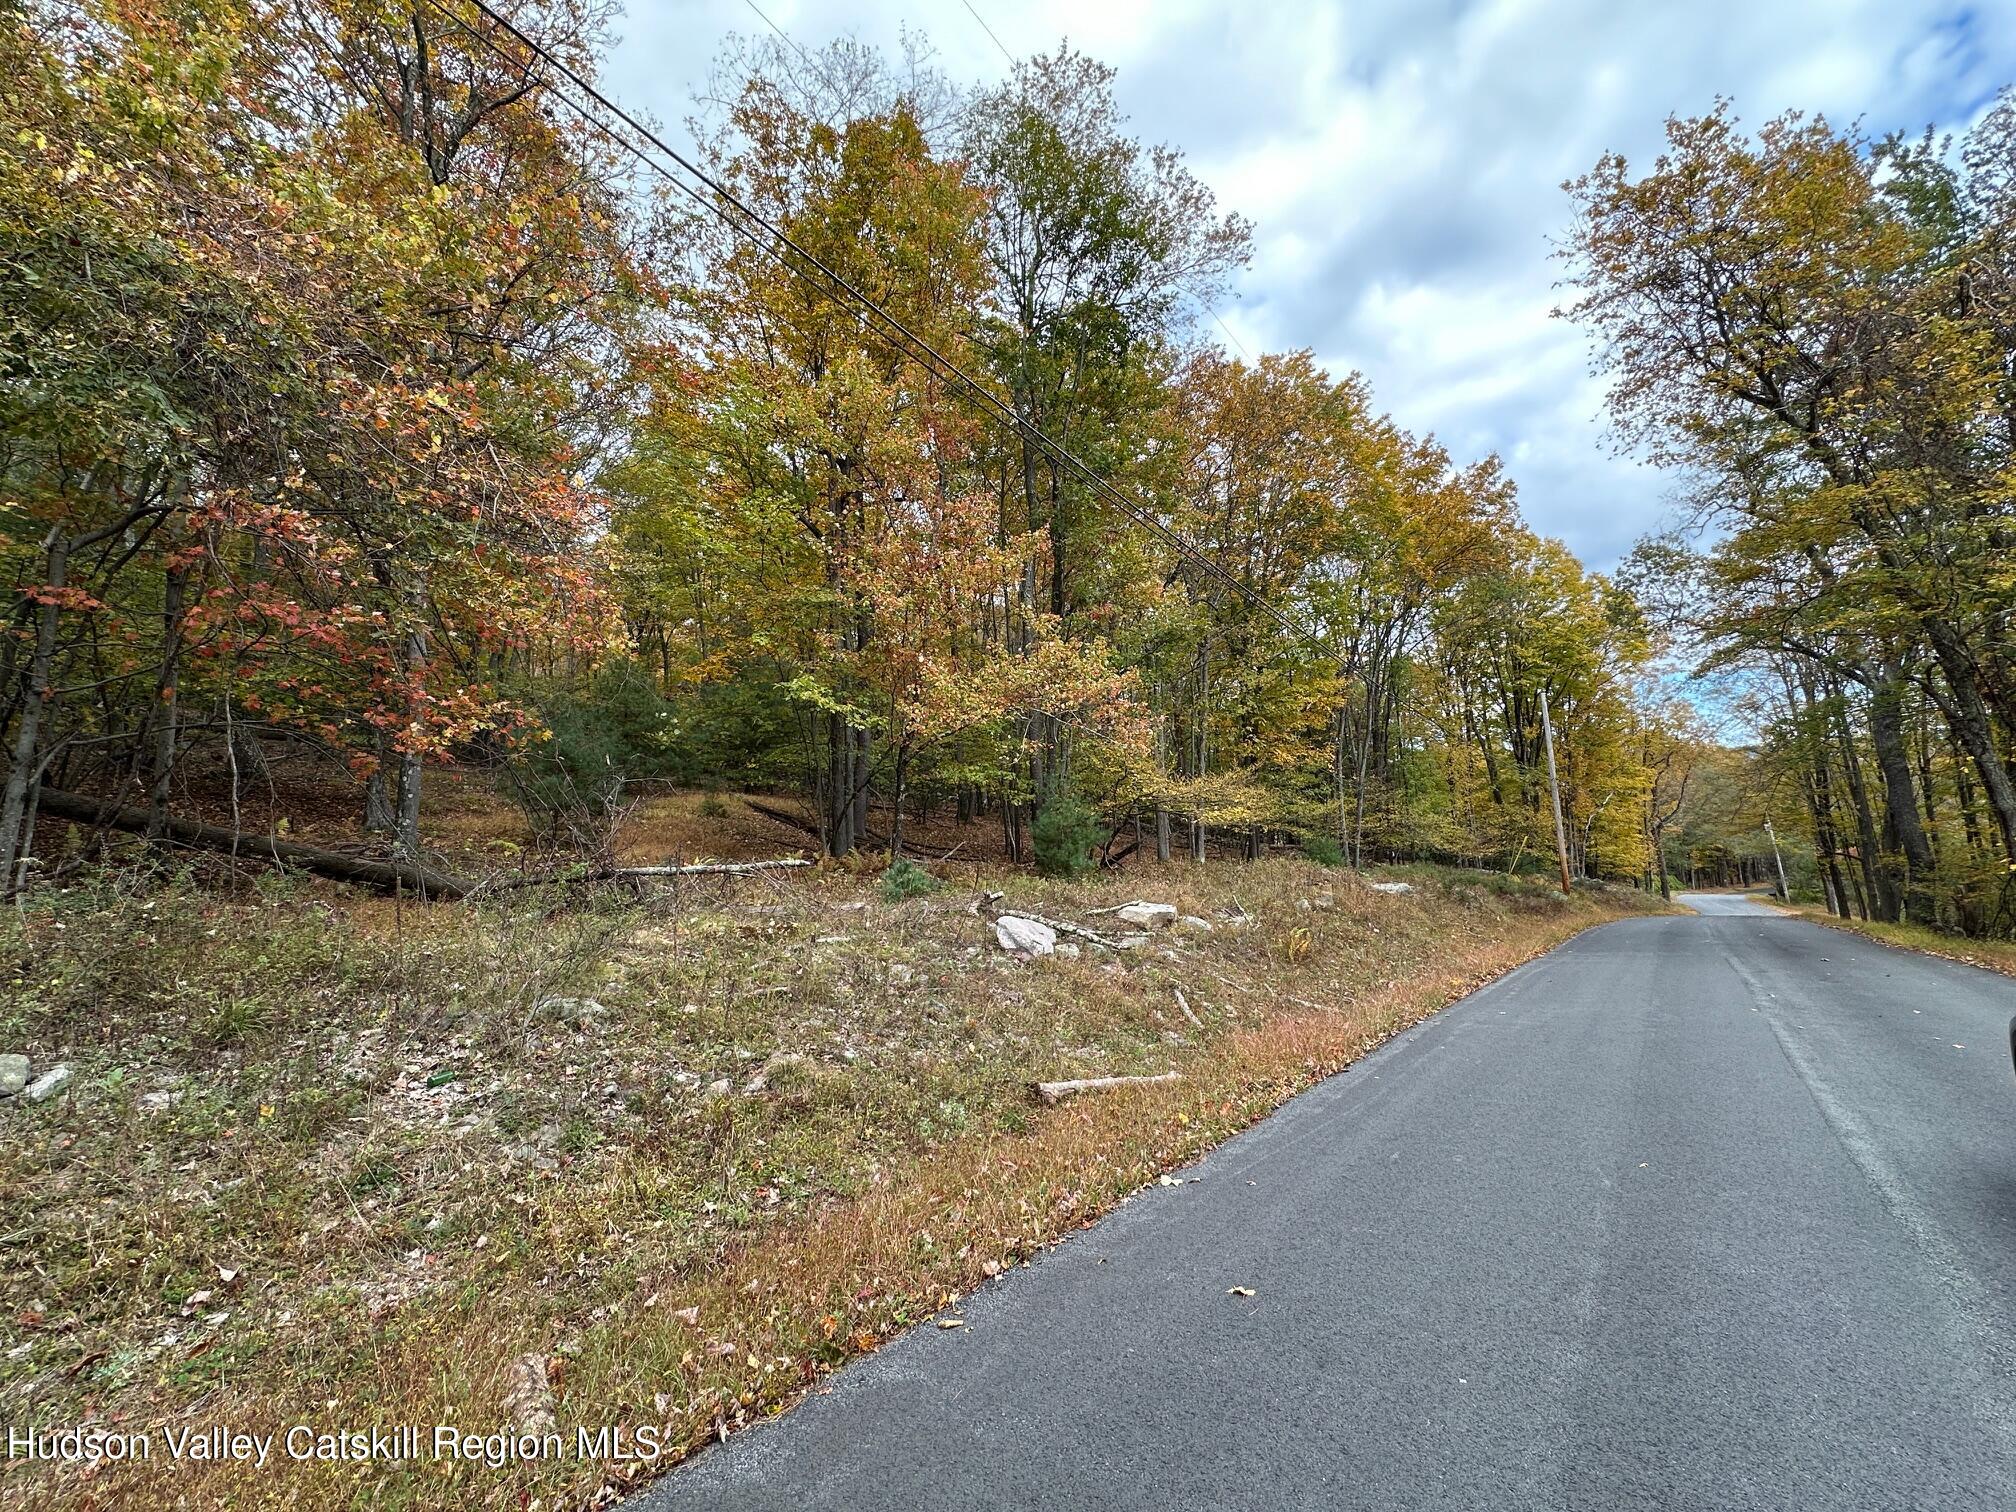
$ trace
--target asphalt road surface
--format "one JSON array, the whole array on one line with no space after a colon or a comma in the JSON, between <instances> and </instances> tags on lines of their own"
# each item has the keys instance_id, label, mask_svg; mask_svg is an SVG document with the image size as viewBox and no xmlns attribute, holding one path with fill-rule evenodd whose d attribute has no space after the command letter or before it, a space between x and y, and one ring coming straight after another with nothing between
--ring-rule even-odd
<instances>
[{"instance_id":1,"label":"asphalt road surface","mask_svg":"<svg viewBox=\"0 0 2016 1512\"><path fill-rule=\"evenodd\" d=\"M638 1500L639 1508L935 1508L1713 1509L2016 1508L2016 1088L2007 1047L2016 980L1887 948L1734 898L1694 895L1702 916L1631 920L1596 929L1454 1006L1211 1154L1181 1187L1152 1187L1092 1229L967 1299L963 1330L920 1329L834 1377L831 1391L674 1471Z\"/></svg>"}]
</instances>

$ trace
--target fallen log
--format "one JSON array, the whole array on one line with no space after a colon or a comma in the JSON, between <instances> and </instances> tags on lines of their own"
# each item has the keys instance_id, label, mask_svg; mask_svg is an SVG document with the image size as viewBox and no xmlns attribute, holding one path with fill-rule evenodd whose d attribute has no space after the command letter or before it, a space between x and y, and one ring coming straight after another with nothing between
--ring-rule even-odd
<instances>
[{"instance_id":1,"label":"fallen log","mask_svg":"<svg viewBox=\"0 0 2016 1512\"><path fill-rule=\"evenodd\" d=\"M161 835L180 844L296 866L338 880L363 884L385 890L408 889L426 896L456 899L473 890L475 884L419 862L367 858L266 835L252 834L171 816L162 823ZM45 787L38 792L37 810L52 817L103 828L146 834L154 817L147 808L129 807Z\"/></svg>"},{"instance_id":2,"label":"fallen log","mask_svg":"<svg viewBox=\"0 0 2016 1512\"><path fill-rule=\"evenodd\" d=\"M756 813L815 837L821 834L819 826L806 818L777 807L744 797L743 804Z\"/></svg>"},{"instance_id":3,"label":"fallen log","mask_svg":"<svg viewBox=\"0 0 2016 1512\"><path fill-rule=\"evenodd\" d=\"M1151 1076L1116 1076L1049 1082L1031 1082L1030 1087L1033 1095L1046 1106L1053 1106L1070 1097L1083 1093L1109 1090L1123 1087L1164 1084L1181 1080L1180 1073L1172 1072Z\"/></svg>"},{"instance_id":4,"label":"fallen log","mask_svg":"<svg viewBox=\"0 0 2016 1512\"><path fill-rule=\"evenodd\" d=\"M746 807L756 813L823 840L822 832L815 822L783 809L746 797L741 800ZM905 854L932 860L949 860L963 845L963 841L949 848L922 845L906 839L903 846ZM859 837L862 844L870 850L888 850L892 848L891 838L870 830L864 830Z\"/></svg>"},{"instance_id":5,"label":"fallen log","mask_svg":"<svg viewBox=\"0 0 2016 1512\"><path fill-rule=\"evenodd\" d=\"M814 864L806 858L794 857L739 863L704 863L696 864L613 868L595 875L615 879L702 875L740 875L767 870L805 867Z\"/></svg>"}]
</instances>

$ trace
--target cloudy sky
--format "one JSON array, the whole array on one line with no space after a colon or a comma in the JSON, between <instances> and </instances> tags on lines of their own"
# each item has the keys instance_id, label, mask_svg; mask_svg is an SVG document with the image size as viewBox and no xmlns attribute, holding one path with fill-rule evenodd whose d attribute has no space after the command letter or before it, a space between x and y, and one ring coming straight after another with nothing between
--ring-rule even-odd
<instances>
[{"instance_id":1,"label":"cloudy sky","mask_svg":"<svg viewBox=\"0 0 2016 1512\"><path fill-rule=\"evenodd\" d=\"M846 33L893 48L904 30L923 33L955 80L996 80L1008 66L987 29L1016 57L1069 41L1119 69L1116 92L1141 137L1180 146L1223 204L1256 222L1254 260L1218 314L1248 351L1310 347L1333 369L1365 372L1382 404L1410 429L1435 432L1460 460L1496 450L1508 461L1530 521L1604 567L1665 515L1669 488L1656 473L1610 454L1581 333L1550 316L1557 268L1548 254L1568 215L1560 184L1611 148L1648 160L1667 114L1701 112L1725 94L1750 122L1796 106L1876 131L1965 126L2016 73L2016 0L1951 5L1927 0L1245 0L1032 0L754 0L771 21L809 48ZM631 0L604 83L616 98L678 124L728 34L765 30L749 0Z\"/></svg>"}]
</instances>

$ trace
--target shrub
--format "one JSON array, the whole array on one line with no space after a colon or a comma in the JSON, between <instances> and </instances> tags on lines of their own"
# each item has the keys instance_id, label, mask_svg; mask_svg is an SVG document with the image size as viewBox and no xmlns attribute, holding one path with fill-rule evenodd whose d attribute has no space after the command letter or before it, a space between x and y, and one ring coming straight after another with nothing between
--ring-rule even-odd
<instances>
[{"instance_id":1,"label":"shrub","mask_svg":"<svg viewBox=\"0 0 2016 1512\"><path fill-rule=\"evenodd\" d=\"M880 879L879 890L884 902L895 903L936 892L942 885L939 879L909 860L898 858L883 872Z\"/></svg>"},{"instance_id":2,"label":"shrub","mask_svg":"<svg viewBox=\"0 0 2016 1512\"><path fill-rule=\"evenodd\" d=\"M546 736L520 753L505 770L505 786L545 842L568 844L586 854L602 853L621 814L626 784L633 777L655 775L662 762L661 728L670 717L670 707L660 696L648 670L630 662L616 662L598 671L577 689L547 696L538 709Z\"/></svg>"},{"instance_id":3,"label":"shrub","mask_svg":"<svg viewBox=\"0 0 2016 1512\"><path fill-rule=\"evenodd\" d=\"M1038 871L1047 876L1076 878L1090 872L1095 864L1090 852L1100 839L1100 827L1096 815L1074 796L1068 793L1058 793L1042 804L1032 825L1031 836Z\"/></svg>"},{"instance_id":4,"label":"shrub","mask_svg":"<svg viewBox=\"0 0 2016 1512\"><path fill-rule=\"evenodd\" d=\"M1302 839L1300 849L1304 857L1324 867L1335 868L1345 866L1346 859L1340 843L1334 838L1327 835L1313 834Z\"/></svg>"}]
</instances>

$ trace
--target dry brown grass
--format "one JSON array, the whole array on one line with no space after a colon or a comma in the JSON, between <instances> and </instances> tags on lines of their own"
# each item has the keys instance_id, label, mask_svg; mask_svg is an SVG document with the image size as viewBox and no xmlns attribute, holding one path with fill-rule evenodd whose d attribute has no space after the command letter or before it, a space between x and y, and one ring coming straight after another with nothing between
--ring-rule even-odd
<instances>
[{"instance_id":1,"label":"dry brown grass","mask_svg":"<svg viewBox=\"0 0 2016 1512\"><path fill-rule=\"evenodd\" d=\"M965 891L888 905L865 878L830 869L798 882L713 885L641 901L523 898L489 911L270 898L231 906L188 894L43 898L1 942L22 1005L0 1017L0 1037L79 1068L73 1098L8 1111L0 1196L20 1227L0 1249L0 1283L27 1303L0 1353L0 1419L37 1424L227 1422L239 1430L450 1422L487 1433L502 1424L512 1362L544 1359L561 1424L659 1429L677 1452L783 1407L847 1357L875 1347L1480 982L1633 903L1616 895L1570 901L1500 879L1414 870L1415 894L1389 897L1298 860L1065 884L1006 878L1012 901L1059 916L1151 894L1217 925L1122 955L1016 963L994 948ZM0 1498L19 1505L572 1506L636 1478L638 1465L569 1459L497 1469L466 1462L113 1467L6 1475ZM1029 1104L1028 1078L1175 1069L1184 1080L1040 1111ZM593 995L605 1010L572 1024L528 1012L547 994ZM780 1052L767 1087L749 1092L750 1077ZM1196 1029L1174 1004L1178 987L1204 1023Z\"/></svg>"}]
</instances>

